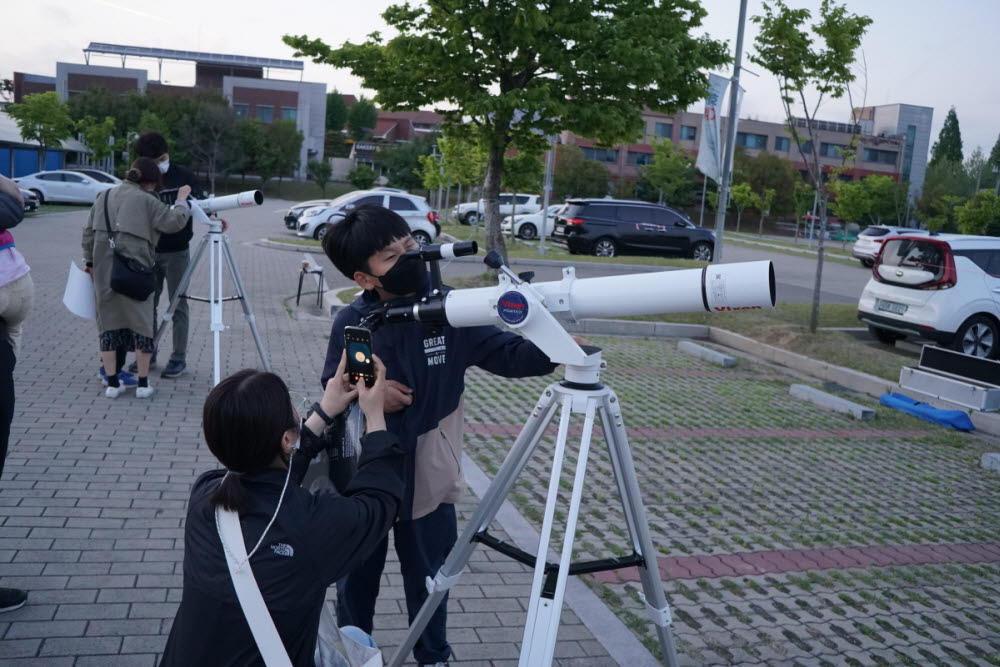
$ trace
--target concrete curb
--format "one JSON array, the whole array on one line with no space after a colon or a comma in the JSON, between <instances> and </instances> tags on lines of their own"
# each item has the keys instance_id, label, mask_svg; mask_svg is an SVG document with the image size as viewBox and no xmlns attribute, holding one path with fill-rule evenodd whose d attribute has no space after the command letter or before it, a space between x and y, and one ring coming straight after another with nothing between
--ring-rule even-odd
<instances>
[{"instance_id":1,"label":"concrete curb","mask_svg":"<svg viewBox=\"0 0 1000 667\"><path fill-rule=\"evenodd\" d=\"M793 396L809 402L826 409L851 415L857 420L870 420L876 415L874 410L803 384L791 384L789 393Z\"/></svg>"},{"instance_id":2,"label":"concrete curb","mask_svg":"<svg viewBox=\"0 0 1000 667\"><path fill-rule=\"evenodd\" d=\"M726 368L735 366L737 362L735 358L697 344L690 341L682 341L678 343L678 350L695 357Z\"/></svg>"},{"instance_id":3,"label":"concrete curb","mask_svg":"<svg viewBox=\"0 0 1000 667\"><path fill-rule=\"evenodd\" d=\"M291 243L283 243L272 241L266 238L261 238L254 244L267 248L281 250L319 254L323 253L322 248Z\"/></svg>"},{"instance_id":4,"label":"concrete curb","mask_svg":"<svg viewBox=\"0 0 1000 667\"><path fill-rule=\"evenodd\" d=\"M640 641L602 601L577 577L569 577L564 601L619 665L631 667L653 666L659 664ZM520 549L530 552L537 551L540 535L509 501L505 501L494 519ZM484 496L490 485L490 480L466 452L462 454L463 468L468 485L480 499Z\"/></svg>"}]
</instances>

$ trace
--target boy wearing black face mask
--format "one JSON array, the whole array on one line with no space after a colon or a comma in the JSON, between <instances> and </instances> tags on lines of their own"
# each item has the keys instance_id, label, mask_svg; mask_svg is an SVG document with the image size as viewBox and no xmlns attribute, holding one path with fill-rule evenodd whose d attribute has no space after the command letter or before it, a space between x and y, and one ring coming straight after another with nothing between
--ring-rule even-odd
<instances>
[{"instance_id":1,"label":"boy wearing black face mask","mask_svg":"<svg viewBox=\"0 0 1000 667\"><path fill-rule=\"evenodd\" d=\"M384 326L373 333L373 351L385 363L388 382L385 411L388 430L397 436L406 454L404 473L407 487L393 535L404 582L408 614L411 623L427 596L425 578L436 574L458 538L455 506L466 486L461 470L464 374L471 365L505 377L525 377L549 374L556 367L531 341L492 326L463 328L433 327L419 322ZM375 307L394 300L404 304L427 294L429 282L424 260L403 254L418 247L404 219L386 208L371 205L358 207L328 231L323 242L324 251L338 269L366 291L335 316L322 381L334 376L344 347L344 326L356 326ZM354 625L370 633L388 542L387 538L357 570L338 582L337 612L339 625ZM420 665L445 664L452 652L446 638L446 596L414 647L414 657Z\"/></svg>"}]
</instances>

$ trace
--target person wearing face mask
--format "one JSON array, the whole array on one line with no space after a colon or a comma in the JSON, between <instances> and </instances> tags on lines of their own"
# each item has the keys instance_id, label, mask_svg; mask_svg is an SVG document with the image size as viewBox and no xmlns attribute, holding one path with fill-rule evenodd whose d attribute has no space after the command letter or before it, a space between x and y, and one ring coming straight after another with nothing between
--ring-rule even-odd
<instances>
[{"instance_id":1,"label":"person wearing face mask","mask_svg":"<svg viewBox=\"0 0 1000 667\"><path fill-rule=\"evenodd\" d=\"M413 323L385 325L372 333L373 351L385 362L387 378L386 427L398 437L405 454L406 487L399 519L394 526L394 542L400 563L408 615L411 623L427 596L425 577L434 577L458 538L455 505L467 487L461 470L464 378L466 369L473 365L506 378L547 375L557 367L531 341L493 326L459 328ZM424 260L405 252L419 248L404 218L382 206L359 206L330 228L323 241L324 251L338 269L366 291L336 314L331 333L322 380L333 381L343 352L345 326L357 326L374 308L390 303L406 304L429 293L429 278ZM363 564L338 582L337 611L339 622L372 633L374 609L387 552L387 538ZM417 642L413 654L419 665L446 665L452 651L446 636L447 595Z\"/></svg>"},{"instance_id":2,"label":"person wearing face mask","mask_svg":"<svg viewBox=\"0 0 1000 667\"><path fill-rule=\"evenodd\" d=\"M397 438L384 429L385 368L375 357L376 381L372 387L351 387L346 381L344 354L311 415L301 424L284 382L276 374L247 368L222 380L207 396L203 410L203 430L208 448L226 469L203 473L192 486L185 524L182 597L160 662L161 667L187 667L193 665L261 666L265 664L231 577L229 558L235 567L249 565L282 647L292 665L313 667L321 616L328 586L367 558L386 535L397 515L403 491L403 456ZM367 432L362 439L357 473L342 495L330 486L314 494L300 487L310 461L326 445L321 436L329 416L338 414L356 398L367 419ZM236 512L247 555L236 556L231 540L225 540L218 509ZM343 632L356 640L371 640L355 630Z\"/></svg>"},{"instance_id":3,"label":"person wearing face mask","mask_svg":"<svg viewBox=\"0 0 1000 667\"><path fill-rule=\"evenodd\" d=\"M189 244L193 236L193 221L190 215L184 228L174 233L162 234L156 246L154 270L156 277L156 289L153 300L154 316L159 305L164 280L167 284L168 298L172 299L190 262ZM195 174L189 170L171 161L166 140L161 134L152 131L142 133L134 143L134 151L138 156L153 159L162 175L161 191L170 198L178 187L188 186L195 199L204 199L205 195ZM186 371L186 355L189 327L189 316L187 300L181 298L172 318L172 351L167 364L161 372L161 378L175 378ZM155 351L150 366L156 368L156 356ZM135 374L136 370L130 366L129 371Z\"/></svg>"},{"instance_id":4,"label":"person wearing face mask","mask_svg":"<svg viewBox=\"0 0 1000 667\"><path fill-rule=\"evenodd\" d=\"M163 203L156 194L161 175L154 161L148 158L138 158L130 167L122 184L98 196L83 231L82 242L85 270L91 274L94 284L96 317L98 326L102 364L108 386L105 393L108 398L117 398L125 388L117 375L120 369L119 350L135 350L138 376L136 398L148 398L154 392L148 381L150 361L153 352L154 316L150 298L140 301L114 291L110 284L115 251L148 267L153 264L154 248L161 234L181 230L191 215L186 200L191 188L184 186L177 191L173 207Z\"/></svg>"}]
</instances>

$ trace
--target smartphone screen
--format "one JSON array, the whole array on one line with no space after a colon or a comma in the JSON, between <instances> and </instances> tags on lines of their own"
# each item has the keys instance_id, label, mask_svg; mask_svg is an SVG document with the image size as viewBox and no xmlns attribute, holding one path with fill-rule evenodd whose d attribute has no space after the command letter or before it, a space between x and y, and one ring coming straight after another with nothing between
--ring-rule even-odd
<instances>
[{"instance_id":1,"label":"smartphone screen","mask_svg":"<svg viewBox=\"0 0 1000 667\"><path fill-rule=\"evenodd\" d=\"M367 387L372 387L375 381L374 365L372 359L372 351L371 334L369 330L359 327L345 327L344 331L345 341L345 347L347 354L347 369L350 383L355 384L363 378Z\"/></svg>"}]
</instances>

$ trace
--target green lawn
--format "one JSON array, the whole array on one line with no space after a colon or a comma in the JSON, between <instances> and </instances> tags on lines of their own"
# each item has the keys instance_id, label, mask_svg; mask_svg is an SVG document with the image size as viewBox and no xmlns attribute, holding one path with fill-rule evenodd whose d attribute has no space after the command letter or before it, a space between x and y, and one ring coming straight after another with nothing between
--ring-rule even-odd
<instances>
[{"instance_id":1,"label":"green lawn","mask_svg":"<svg viewBox=\"0 0 1000 667\"><path fill-rule=\"evenodd\" d=\"M42 204L35 212L25 213L25 218L37 217L52 214L78 211L85 210L89 210L90 204L59 204Z\"/></svg>"}]
</instances>

